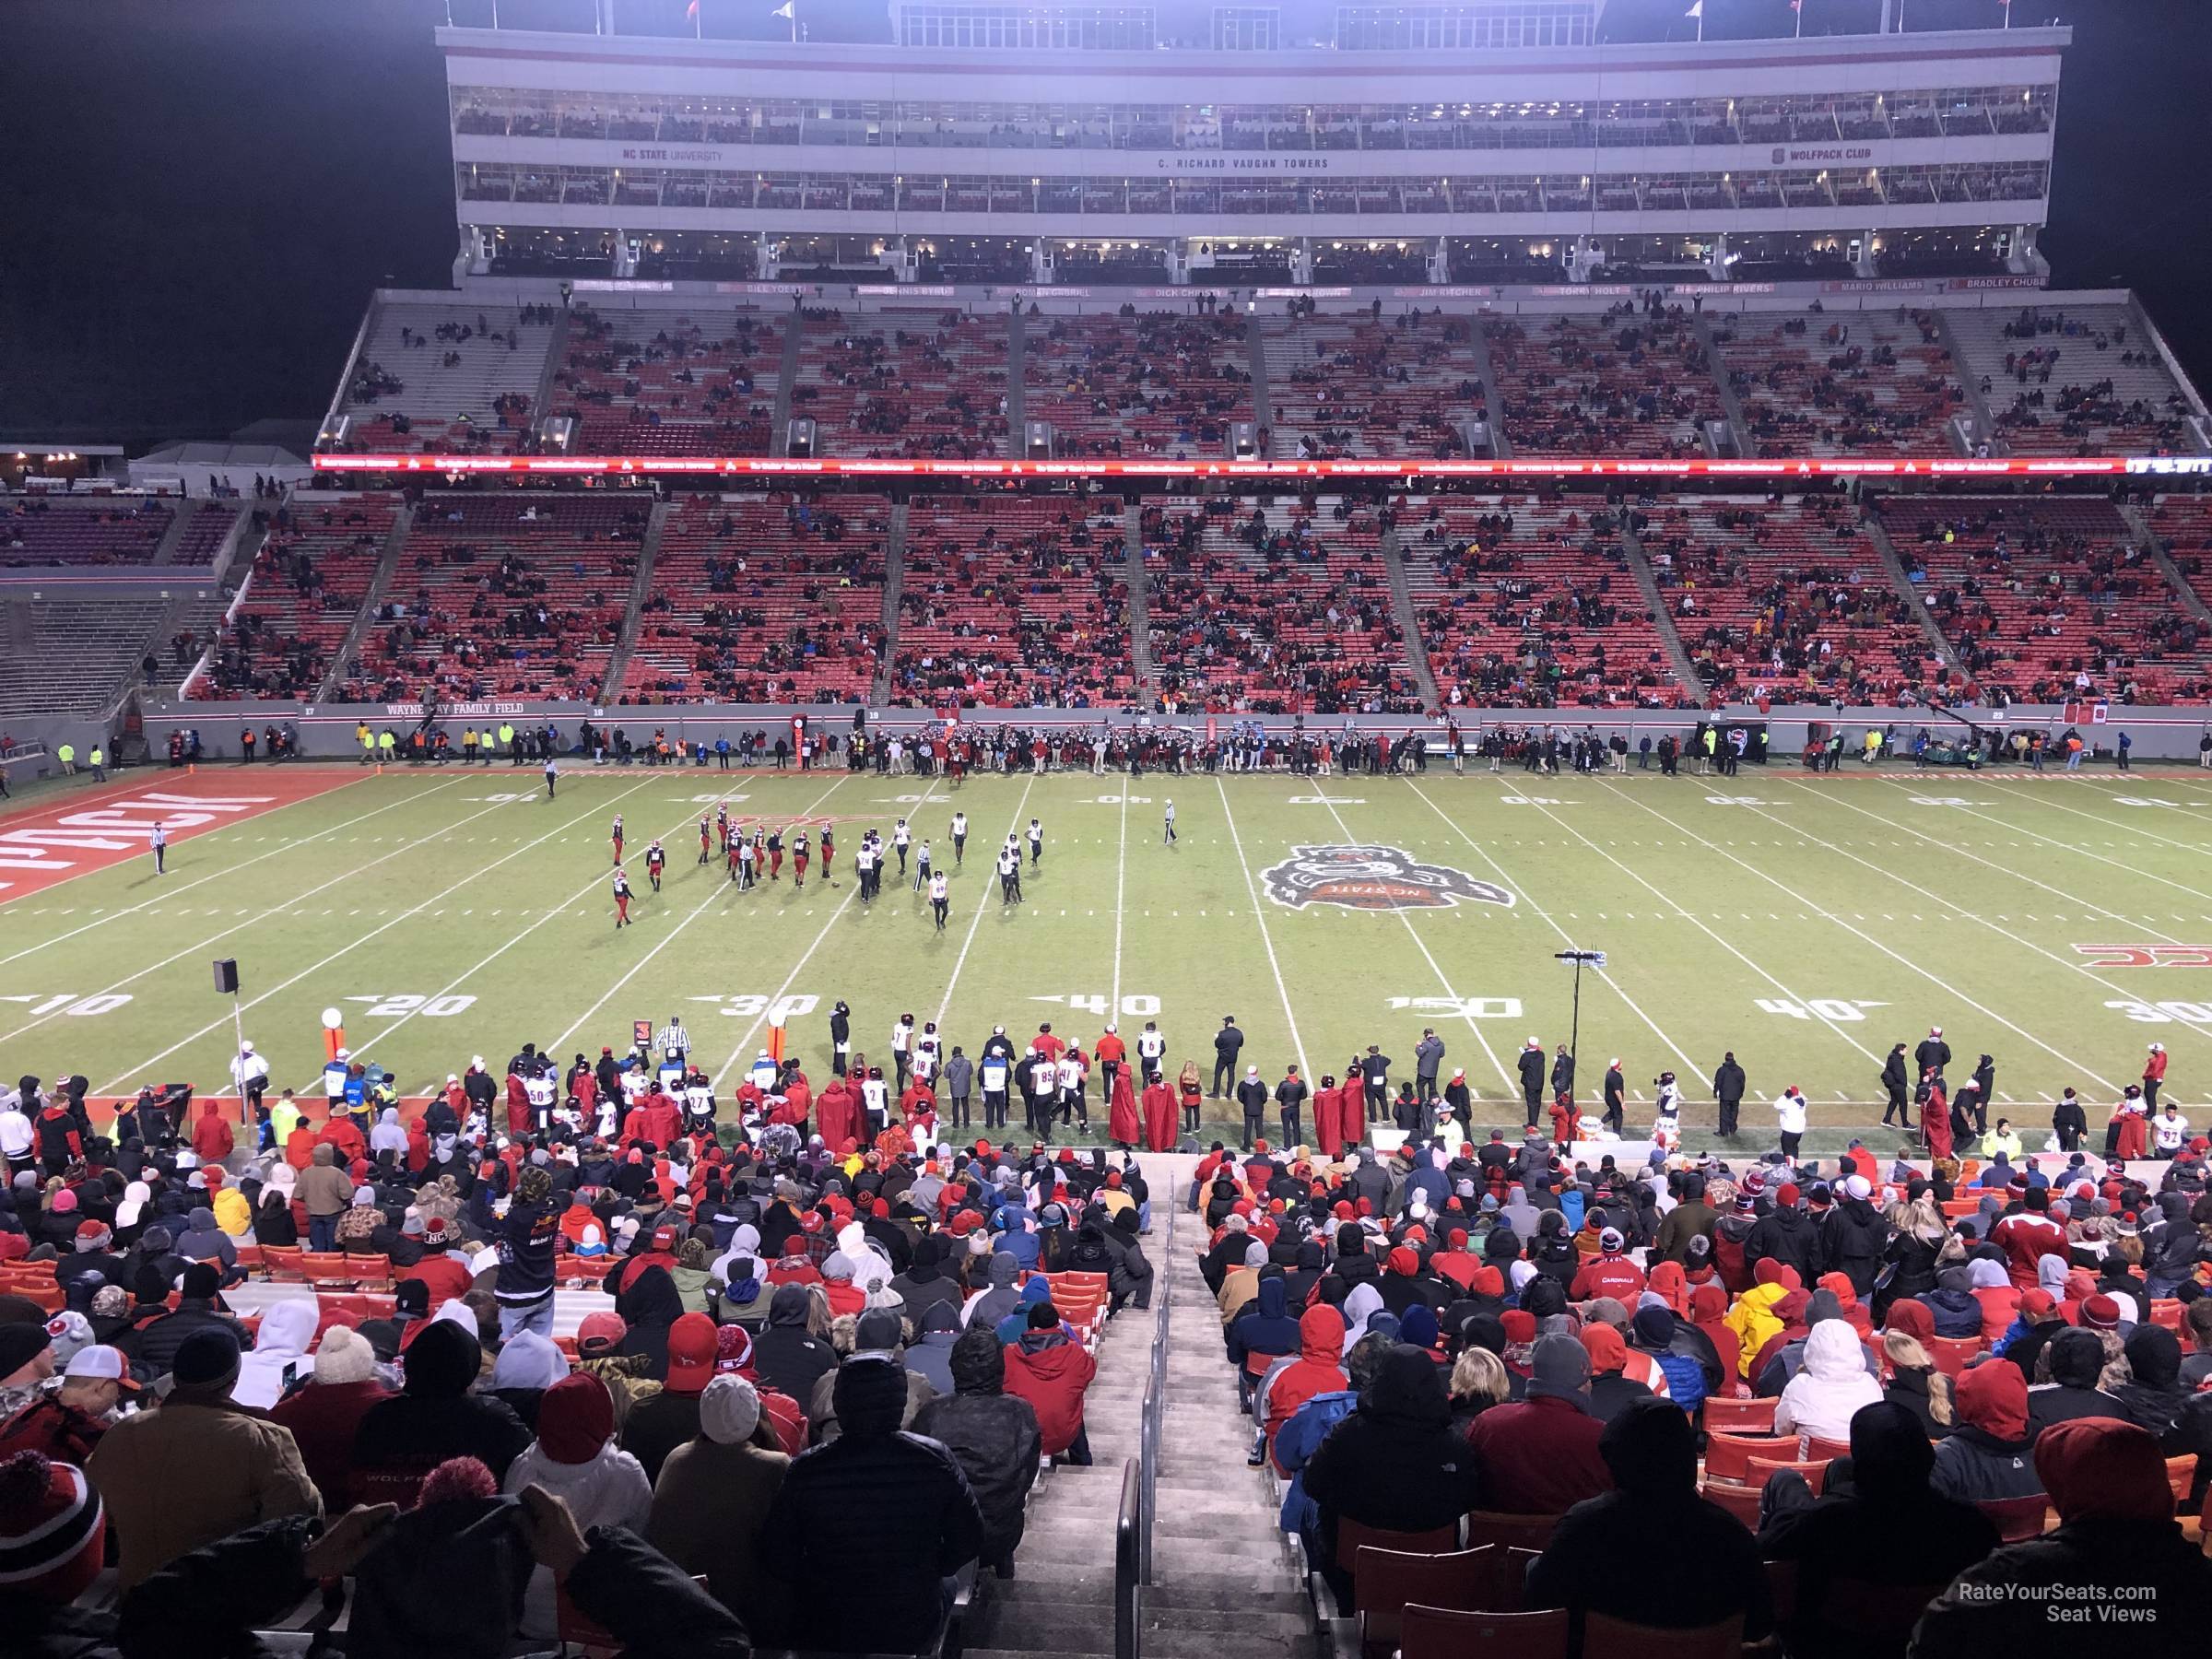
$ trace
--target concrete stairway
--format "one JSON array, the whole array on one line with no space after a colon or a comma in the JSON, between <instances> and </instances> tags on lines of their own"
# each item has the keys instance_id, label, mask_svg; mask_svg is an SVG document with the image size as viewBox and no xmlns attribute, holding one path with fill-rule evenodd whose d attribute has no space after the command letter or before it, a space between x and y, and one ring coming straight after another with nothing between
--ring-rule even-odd
<instances>
[{"instance_id":1,"label":"concrete stairway","mask_svg":"<svg viewBox=\"0 0 2212 1659\"><path fill-rule=\"evenodd\" d=\"M1640 594L1650 613L1677 683L1701 703L1708 690L1680 637L1651 565L1642 549L1639 536L1625 518L1620 527L1624 549Z\"/></svg>"},{"instance_id":2,"label":"concrete stairway","mask_svg":"<svg viewBox=\"0 0 2212 1659\"><path fill-rule=\"evenodd\" d=\"M1394 526L1384 530L1379 539L1390 580L1394 613L1402 632L1407 654L1406 665L1414 677L1425 707L1431 710L1441 709L1443 700L1438 687L1427 652L1417 605L1413 596L1397 529Z\"/></svg>"},{"instance_id":3,"label":"concrete stairway","mask_svg":"<svg viewBox=\"0 0 2212 1659\"><path fill-rule=\"evenodd\" d=\"M1124 498L1123 522L1126 551L1125 578L1133 667L1147 707L1159 692L1159 673L1153 652L1149 614L1148 574L1145 566L1140 500L1133 496Z\"/></svg>"},{"instance_id":4,"label":"concrete stairway","mask_svg":"<svg viewBox=\"0 0 2212 1659\"><path fill-rule=\"evenodd\" d=\"M1009 430L1009 456L1019 459L1025 449L1026 403L1025 399L1026 349L1025 320L1019 303L1009 307L1006 322L1008 332L1007 378L1005 412Z\"/></svg>"},{"instance_id":5,"label":"concrete stairway","mask_svg":"<svg viewBox=\"0 0 2212 1659\"><path fill-rule=\"evenodd\" d=\"M2212 610L2200 599L2172 559L2165 542L2155 534L2139 502L2124 500L2116 503L2129 528L2132 541L2146 551L2170 587L2176 601L2199 622L2212 626Z\"/></svg>"},{"instance_id":6,"label":"concrete stairway","mask_svg":"<svg viewBox=\"0 0 2212 1659\"><path fill-rule=\"evenodd\" d=\"M2009 453L2009 446L2004 441L1995 424L1990 402L1981 390L1980 374L1968 358L1945 307L1934 307L1929 311L1936 322L1940 339L1950 357L1951 373L1964 393L1978 430L1991 446L1991 454L2001 455Z\"/></svg>"},{"instance_id":7,"label":"concrete stairway","mask_svg":"<svg viewBox=\"0 0 2212 1659\"><path fill-rule=\"evenodd\" d=\"M1500 459L1511 458L1513 449L1505 432L1503 416L1504 402L1497 381L1483 319L1478 314L1473 321L1472 350L1484 390L1486 413L1490 435L1493 456Z\"/></svg>"},{"instance_id":8,"label":"concrete stairway","mask_svg":"<svg viewBox=\"0 0 2212 1659\"><path fill-rule=\"evenodd\" d=\"M1267 429L1270 433L1269 444L1257 458L1264 460L1274 458L1274 410L1262 333L1257 317L1255 313L1247 318L1248 369L1251 375L1251 390L1255 429Z\"/></svg>"},{"instance_id":9,"label":"concrete stairway","mask_svg":"<svg viewBox=\"0 0 2212 1659\"><path fill-rule=\"evenodd\" d=\"M1735 436L1738 456L1748 458L1757 454L1758 451L1744 407L1730 379L1709 319L1698 312L1692 319L1691 330L1709 358L1710 375Z\"/></svg>"},{"instance_id":10,"label":"concrete stairway","mask_svg":"<svg viewBox=\"0 0 2212 1659\"><path fill-rule=\"evenodd\" d=\"M886 561L886 580L878 618L884 639L880 660L870 691L871 705L881 708L889 701L893 679L893 666L903 586L903 552L908 531L909 503L901 499L891 506Z\"/></svg>"},{"instance_id":11,"label":"concrete stairway","mask_svg":"<svg viewBox=\"0 0 2212 1659\"><path fill-rule=\"evenodd\" d=\"M771 412L771 435L769 453L775 456L786 456L789 452L789 421L792 416L794 389L800 367L801 335L806 324L802 313L795 310L786 315L777 390ZM820 450L818 434L817 453Z\"/></svg>"},{"instance_id":12,"label":"concrete stairway","mask_svg":"<svg viewBox=\"0 0 2212 1659\"><path fill-rule=\"evenodd\" d=\"M1908 603L1937 658L1947 668L1963 677L1965 671L1955 649L1929 611L1923 590L1913 583L1878 514L1868 514L1865 525L1868 535L1883 560L1894 591Z\"/></svg>"},{"instance_id":13,"label":"concrete stairway","mask_svg":"<svg viewBox=\"0 0 2212 1659\"><path fill-rule=\"evenodd\" d=\"M1214 1302L1196 1269L1194 1224L1176 1205L1195 1159L1153 1155L1143 1159L1153 1194L1153 1227L1144 1244L1157 1278L1153 1310L1127 1309L1111 1323L1099 1348L1099 1371L1086 1397L1086 1426L1095 1462L1089 1468L1055 1468L1032 1501L1013 1581L983 1580L962 1628L964 1659L1053 1659L1056 1655L1109 1655L1114 1651L1114 1539L1124 1464L1141 1459L1143 1406L1156 1325L1168 1325L1164 1408L1152 1545L1152 1577L1140 1590L1136 1644L1141 1659L1327 1659L1300 1579L1276 1524L1277 1501L1264 1475L1246 1466L1250 1423L1237 1409L1235 1375L1226 1359Z\"/></svg>"},{"instance_id":14,"label":"concrete stairway","mask_svg":"<svg viewBox=\"0 0 2212 1659\"><path fill-rule=\"evenodd\" d=\"M382 548L377 569L349 630L332 657L330 668L317 692L318 701L331 700L362 651L374 624L378 611L398 571L401 555L411 526L413 505L403 502L395 514ZM288 500L296 505L300 494L297 490Z\"/></svg>"},{"instance_id":15,"label":"concrete stairway","mask_svg":"<svg viewBox=\"0 0 2212 1659\"><path fill-rule=\"evenodd\" d=\"M622 695L628 666L642 629L643 606L652 594L656 561L665 523L673 508L665 500L653 502L648 526L641 544L638 564L626 606L620 639L610 657L599 700L607 705L624 701Z\"/></svg>"}]
</instances>

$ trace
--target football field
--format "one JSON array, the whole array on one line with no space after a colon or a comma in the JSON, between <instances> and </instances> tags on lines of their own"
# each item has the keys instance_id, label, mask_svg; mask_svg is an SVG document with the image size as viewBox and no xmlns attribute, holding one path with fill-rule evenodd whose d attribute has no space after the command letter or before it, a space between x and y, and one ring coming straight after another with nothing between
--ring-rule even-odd
<instances>
[{"instance_id":1,"label":"football field","mask_svg":"<svg viewBox=\"0 0 2212 1659\"><path fill-rule=\"evenodd\" d=\"M887 1064L890 1025L909 1011L973 1053L996 1023L1020 1037L1044 1019L1088 1045L1111 1017L1129 1043L1148 1018L1210 1077L1213 1030L1232 1014L1270 1084L1292 1060L1315 1077L1375 1042L1410 1077L1415 1042L1433 1026L1492 1124L1521 1122L1515 1053L1531 1035L1549 1048L1569 1038L1573 976L1554 954L1571 946L1607 953L1581 984L1581 1094L1594 1095L1609 1056L1624 1057L1634 1136L1661 1069L1681 1075L1690 1144L1712 1141L1711 1073L1732 1047L1750 1075L1740 1149L1772 1145L1771 1100L1794 1082L1813 1100L1816 1149L1879 1123L1878 1071L1891 1044L1943 1026L1960 1077L1983 1051L1995 1056L1997 1107L2040 1135L2061 1088L2081 1089L2094 1127L2155 1040L2172 1051L2168 1095L2203 1124L2212 1081L2212 773L2184 768L2066 775L1857 769L1818 778L1782 765L1724 778L1429 771L1418 778L1055 774L947 781L868 774L589 769L564 775L553 800L531 769L215 768L46 791L0 821L0 1035L9 1076L85 1073L99 1095L174 1079L227 1088L232 1005L212 988L210 959L239 960L245 1033L273 1063L275 1085L312 1089L323 1061L321 1011L340 1008L349 1046L418 1093L482 1053L495 1067L525 1040L567 1058L680 1015L712 1076L753 1056L777 1008L812 1076L827 1074L829 1007L850 1003L855 1046ZM720 861L699 866L698 820L720 801L741 821L836 829L835 877L735 890ZM945 931L891 865L879 900L859 902L851 865L862 830L905 817L947 864L953 811L971 822ZM999 841L1035 817L1045 838L1018 904L1003 904L992 861ZM612 926L610 821L624 815L637 925ZM155 817L172 822L165 876L142 849ZM643 849L657 835L669 853L664 892L647 887ZM1172 796L1180 840L1165 845L1161 820Z\"/></svg>"}]
</instances>

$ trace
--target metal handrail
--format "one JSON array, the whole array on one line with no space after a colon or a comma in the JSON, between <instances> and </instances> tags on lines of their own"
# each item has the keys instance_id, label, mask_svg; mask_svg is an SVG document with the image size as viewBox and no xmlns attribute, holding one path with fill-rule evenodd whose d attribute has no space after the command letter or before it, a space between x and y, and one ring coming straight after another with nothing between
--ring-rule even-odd
<instances>
[{"instance_id":1,"label":"metal handrail","mask_svg":"<svg viewBox=\"0 0 2212 1659\"><path fill-rule=\"evenodd\" d=\"M1140 1416L1139 1459L1143 1523L1140 1541L1143 1582L1149 1583L1153 1579L1153 1522L1157 1512L1157 1489L1165 1405L1167 1346L1171 1314L1171 1275L1156 1266L1154 1279L1159 1300L1149 1359L1149 1371ZM1180 1206L1171 1202L1167 1206L1168 1223L1161 1253L1162 1265L1172 1260L1176 1215Z\"/></svg>"},{"instance_id":2,"label":"metal handrail","mask_svg":"<svg viewBox=\"0 0 2212 1659\"><path fill-rule=\"evenodd\" d=\"M1144 1524L1142 1486L1137 1459L1124 1460L1115 1539L1114 1618L1114 1659L1138 1659L1138 1609L1140 1559L1149 1530Z\"/></svg>"}]
</instances>

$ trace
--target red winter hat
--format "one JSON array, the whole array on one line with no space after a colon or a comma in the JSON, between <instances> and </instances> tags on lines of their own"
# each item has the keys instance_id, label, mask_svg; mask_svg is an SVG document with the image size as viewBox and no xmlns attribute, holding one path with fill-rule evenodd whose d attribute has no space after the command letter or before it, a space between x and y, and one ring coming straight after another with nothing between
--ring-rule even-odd
<instances>
[{"instance_id":1,"label":"red winter hat","mask_svg":"<svg viewBox=\"0 0 2212 1659\"><path fill-rule=\"evenodd\" d=\"M1355 1218L1355 1212L1352 1204L1347 1200L1339 1200L1333 1206L1332 1211L1333 1218L1339 1222L1351 1222Z\"/></svg>"},{"instance_id":2,"label":"red winter hat","mask_svg":"<svg viewBox=\"0 0 2212 1659\"><path fill-rule=\"evenodd\" d=\"M2120 1323L2121 1312L2117 1300L2109 1294L2100 1293L2089 1296L2082 1304L2081 1322L2084 1326L2094 1329L2116 1330Z\"/></svg>"},{"instance_id":3,"label":"red winter hat","mask_svg":"<svg viewBox=\"0 0 2212 1659\"><path fill-rule=\"evenodd\" d=\"M890 1208L887 1200L877 1196L872 1203L870 1212L873 1218L888 1219L890 1213Z\"/></svg>"},{"instance_id":4,"label":"red winter hat","mask_svg":"<svg viewBox=\"0 0 2212 1659\"><path fill-rule=\"evenodd\" d=\"M1473 1294L1501 1298L1504 1291L1504 1277L1495 1265L1486 1265L1477 1269L1471 1277L1468 1288Z\"/></svg>"},{"instance_id":5,"label":"red winter hat","mask_svg":"<svg viewBox=\"0 0 2212 1659\"><path fill-rule=\"evenodd\" d=\"M1624 1371L1627 1361L1627 1347L1619 1332L1610 1325L1599 1321L1581 1325L1576 1333L1588 1354L1592 1373L1606 1373Z\"/></svg>"},{"instance_id":6,"label":"red winter hat","mask_svg":"<svg viewBox=\"0 0 2212 1659\"><path fill-rule=\"evenodd\" d=\"M1536 1330L1536 1317L1527 1311L1516 1308L1504 1310L1500 1317L1509 1344L1523 1344L1534 1341Z\"/></svg>"},{"instance_id":7,"label":"red winter hat","mask_svg":"<svg viewBox=\"0 0 2212 1659\"><path fill-rule=\"evenodd\" d=\"M1392 1273L1406 1277L1413 1277L1419 1269L1419 1259L1418 1253L1411 1248L1401 1245L1390 1251L1386 1259L1388 1267Z\"/></svg>"},{"instance_id":8,"label":"red winter hat","mask_svg":"<svg viewBox=\"0 0 2212 1659\"><path fill-rule=\"evenodd\" d=\"M810 1210L801 1216L800 1224L803 1230L811 1233L821 1232L825 1221L819 1212Z\"/></svg>"},{"instance_id":9,"label":"red winter hat","mask_svg":"<svg viewBox=\"0 0 2212 1659\"><path fill-rule=\"evenodd\" d=\"M9 1592L51 1606L67 1605L89 1587L100 1570L104 1525L101 1502L80 1469L51 1461L36 1451L23 1451L0 1463L0 1560L5 1560Z\"/></svg>"},{"instance_id":10,"label":"red winter hat","mask_svg":"<svg viewBox=\"0 0 2212 1659\"><path fill-rule=\"evenodd\" d=\"M591 1462L612 1437L615 1428L613 1403L606 1384L591 1371L572 1371L543 1394L536 1420L538 1442L554 1463L578 1465Z\"/></svg>"},{"instance_id":11,"label":"red winter hat","mask_svg":"<svg viewBox=\"0 0 2212 1659\"><path fill-rule=\"evenodd\" d=\"M718 1356L717 1330L711 1317L702 1312L688 1312L678 1317L670 1327L666 1347L668 1365L664 1387L671 1394L694 1394L700 1393L713 1375Z\"/></svg>"},{"instance_id":12,"label":"red winter hat","mask_svg":"<svg viewBox=\"0 0 2212 1659\"><path fill-rule=\"evenodd\" d=\"M654 1229L651 1236L651 1246L654 1251L665 1252L673 1251L677 1242L677 1230L670 1226L659 1226Z\"/></svg>"},{"instance_id":13,"label":"red winter hat","mask_svg":"<svg viewBox=\"0 0 2212 1659\"><path fill-rule=\"evenodd\" d=\"M1794 1207L1798 1204L1801 1195L1799 1187L1794 1182L1785 1182L1777 1190L1775 1195L1777 1205L1782 1207Z\"/></svg>"},{"instance_id":14,"label":"red winter hat","mask_svg":"<svg viewBox=\"0 0 2212 1659\"><path fill-rule=\"evenodd\" d=\"M1448 1231L1448 1242L1450 1247L1455 1250L1464 1250L1468 1241L1468 1234L1465 1229L1454 1227Z\"/></svg>"}]
</instances>

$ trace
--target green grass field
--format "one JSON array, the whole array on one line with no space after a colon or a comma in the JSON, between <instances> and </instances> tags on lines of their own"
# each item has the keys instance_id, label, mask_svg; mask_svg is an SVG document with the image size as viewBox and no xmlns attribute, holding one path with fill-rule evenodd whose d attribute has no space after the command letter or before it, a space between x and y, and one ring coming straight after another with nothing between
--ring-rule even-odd
<instances>
[{"instance_id":1,"label":"green grass field","mask_svg":"<svg viewBox=\"0 0 2212 1659\"><path fill-rule=\"evenodd\" d=\"M351 775L341 788L177 843L159 880L143 856L0 905L0 1030L10 1075L85 1072L99 1094L175 1078L222 1088L233 1048L229 1002L211 989L209 959L236 956L244 979L245 1027L284 1083L307 1088L322 1065L320 1010L343 1007L350 1046L418 1090L482 1053L496 1065L524 1039L562 1054L627 1042L632 1020L682 1015L711 1073L755 1052L779 998L809 1071L826 1073L830 1004L852 1004L856 1044L877 1054L900 1011L933 1019L971 1053L994 1021L1020 1035L1043 1018L1088 1044L1112 1007L1129 1039L1149 1016L1210 1074L1212 1030L1233 1013L1270 1082L1290 1059L1319 1075L1374 1041L1407 1073L1421 1027L1434 1025L1494 1123L1521 1121L1512 1058L1526 1037L1567 1037L1571 978L1552 954L1571 944L1610 953L1583 984L1580 1055L1585 1092L1618 1053L1639 1100L1662 1067L1686 1079L1690 1143L1711 1141L1710 1073L1729 1046L1750 1073L1741 1147L1771 1144L1766 1100L1794 1081L1813 1100L1818 1148L1879 1122L1877 1071L1890 1043L1943 1025L1963 1067L1983 1049L1996 1056L1998 1108L2040 1129L2065 1085L2097 1106L2138 1075L2147 1041L2173 1051L2168 1094L2190 1107L2212 1099L2212 774L2179 769L2060 776L1850 771L1818 780L1783 766L1730 779L1428 773L1423 779L1056 775L969 781L632 771L567 777L552 803L527 770ZM778 884L740 896L717 866L696 867L698 816L720 797L744 817L838 822L837 886ZM955 800L972 820L947 930L934 931L925 900L892 881L872 908L856 902L850 862L863 827L905 815L943 850ZM1048 848L1019 907L1002 907L990 862L997 840L1036 815ZM625 814L639 925L613 928L606 830ZM1310 847L1394 848L1418 869L1308 854L1307 870L1267 874ZM665 893L645 890L643 845L658 833L671 854ZM1174 795L1181 842L1162 845L1162 804ZM244 792L244 776L203 771L199 787Z\"/></svg>"}]
</instances>

